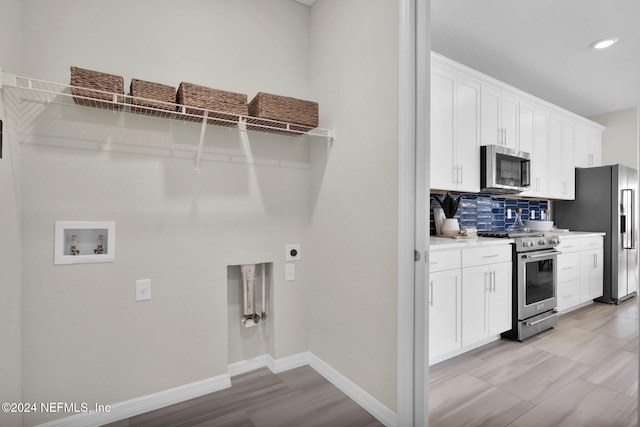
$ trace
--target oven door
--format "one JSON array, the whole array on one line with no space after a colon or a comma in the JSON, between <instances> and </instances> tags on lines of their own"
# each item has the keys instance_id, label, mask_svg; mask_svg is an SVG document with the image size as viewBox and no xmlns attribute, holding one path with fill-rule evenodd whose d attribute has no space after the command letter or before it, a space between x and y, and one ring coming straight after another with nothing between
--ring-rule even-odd
<instances>
[{"instance_id":1,"label":"oven door","mask_svg":"<svg viewBox=\"0 0 640 427\"><path fill-rule=\"evenodd\" d=\"M557 304L557 254L560 252L553 250L545 250L517 254L517 269L518 319L524 320L550 310L556 308Z\"/></svg>"}]
</instances>

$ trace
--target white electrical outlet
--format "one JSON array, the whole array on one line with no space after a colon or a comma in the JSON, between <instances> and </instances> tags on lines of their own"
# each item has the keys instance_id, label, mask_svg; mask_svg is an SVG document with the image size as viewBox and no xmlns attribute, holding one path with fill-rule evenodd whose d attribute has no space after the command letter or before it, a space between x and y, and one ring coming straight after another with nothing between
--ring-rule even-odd
<instances>
[{"instance_id":1,"label":"white electrical outlet","mask_svg":"<svg viewBox=\"0 0 640 427\"><path fill-rule=\"evenodd\" d=\"M294 264L286 264L285 269L285 281L293 281L295 280L296 272L296 265Z\"/></svg>"},{"instance_id":2,"label":"white electrical outlet","mask_svg":"<svg viewBox=\"0 0 640 427\"><path fill-rule=\"evenodd\" d=\"M512 217L512 211L511 209L507 209L507 219L511 219Z\"/></svg>"},{"instance_id":3,"label":"white electrical outlet","mask_svg":"<svg viewBox=\"0 0 640 427\"><path fill-rule=\"evenodd\" d=\"M145 301L151 299L151 287L150 289L151 284L150 279L142 279L140 280L136 280L136 301Z\"/></svg>"},{"instance_id":4,"label":"white electrical outlet","mask_svg":"<svg viewBox=\"0 0 640 427\"><path fill-rule=\"evenodd\" d=\"M292 261L297 261L301 259L301 245L299 244L288 244L290 245L286 245L285 249L286 251L286 255L285 259L287 262Z\"/></svg>"},{"instance_id":5,"label":"white electrical outlet","mask_svg":"<svg viewBox=\"0 0 640 427\"><path fill-rule=\"evenodd\" d=\"M530 219L533 219L531 220L535 219L535 210L531 210L530 213Z\"/></svg>"}]
</instances>

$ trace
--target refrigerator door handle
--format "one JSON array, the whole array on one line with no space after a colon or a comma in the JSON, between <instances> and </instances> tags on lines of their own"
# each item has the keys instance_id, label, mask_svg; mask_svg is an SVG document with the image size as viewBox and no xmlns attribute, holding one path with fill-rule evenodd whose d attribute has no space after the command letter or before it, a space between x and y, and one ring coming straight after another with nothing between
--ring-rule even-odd
<instances>
[{"instance_id":1,"label":"refrigerator door handle","mask_svg":"<svg viewBox=\"0 0 640 427\"><path fill-rule=\"evenodd\" d=\"M635 249L635 233L633 220L635 213L633 189L624 189L622 192L622 203L620 217L621 234L623 234L623 249ZM627 225L627 218L631 221Z\"/></svg>"}]
</instances>

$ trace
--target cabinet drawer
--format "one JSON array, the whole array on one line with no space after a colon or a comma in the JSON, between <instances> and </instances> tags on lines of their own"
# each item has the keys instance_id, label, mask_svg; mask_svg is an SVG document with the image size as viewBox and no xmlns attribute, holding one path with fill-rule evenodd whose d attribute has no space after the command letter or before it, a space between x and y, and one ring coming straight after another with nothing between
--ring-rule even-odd
<instances>
[{"instance_id":1,"label":"cabinet drawer","mask_svg":"<svg viewBox=\"0 0 640 427\"><path fill-rule=\"evenodd\" d=\"M580 250L581 248L581 239L564 239L560 238L560 243L557 247L557 251L558 250L564 253L571 252L575 252Z\"/></svg>"},{"instance_id":2,"label":"cabinet drawer","mask_svg":"<svg viewBox=\"0 0 640 427\"><path fill-rule=\"evenodd\" d=\"M430 252L429 265L429 271L434 272L447 270L456 269L460 268L461 264L461 250L457 249L452 250L434 251Z\"/></svg>"},{"instance_id":3,"label":"cabinet drawer","mask_svg":"<svg viewBox=\"0 0 640 427\"><path fill-rule=\"evenodd\" d=\"M558 260L557 264L558 266L557 279L558 283L561 283L573 280L579 279L580 271L580 252L571 252L569 253L563 253L558 255Z\"/></svg>"},{"instance_id":4,"label":"cabinet drawer","mask_svg":"<svg viewBox=\"0 0 640 427\"><path fill-rule=\"evenodd\" d=\"M603 246L603 237L601 236L594 236L596 237L585 238L580 240L580 249L584 251L585 250L595 249L602 248Z\"/></svg>"},{"instance_id":5,"label":"cabinet drawer","mask_svg":"<svg viewBox=\"0 0 640 427\"><path fill-rule=\"evenodd\" d=\"M462 250L462 268L473 266L490 264L504 262L511 262L512 252L511 245L506 245L502 246L492 246L486 247L486 246Z\"/></svg>"},{"instance_id":6,"label":"cabinet drawer","mask_svg":"<svg viewBox=\"0 0 640 427\"><path fill-rule=\"evenodd\" d=\"M580 303L580 296L579 281L577 279L562 283L558 283L557 289L558 295L557 307L559 311L562 311L577 305Z\"/></svg>"}]
</instances>

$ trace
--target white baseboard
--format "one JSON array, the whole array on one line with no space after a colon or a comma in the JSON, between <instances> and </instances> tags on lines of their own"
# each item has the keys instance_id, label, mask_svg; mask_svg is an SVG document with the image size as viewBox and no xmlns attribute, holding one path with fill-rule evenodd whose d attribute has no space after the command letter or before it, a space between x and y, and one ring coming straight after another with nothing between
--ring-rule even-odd
<instances>
[{"instance_id":1,"label":"white baseboard","mask_svg":"<svg viewBox=\"0 0 640 427\"><path fill-rule=\"evenodd\" d=\"M274 373L282 372L303 366L308 365L370 413L387 427L397 427L397 415L388 408L315 355L309 352L305 352L275 360L269 354L230 364L228 368L229 373L167 390L111 405L109 412L92 412L79 414L38 425L41 427L74 427L80 425L102 425L131 417L227 388L231 386L230 377L248 372L259 368L266 367Z\"/></svg>"},{"instance_id":2,"label":"white baseboard","mask_svg":"<svg viewBox=\"0 0 640 427\"><path fill-rule=\"evenodd\" d=\"M387 427L393 427L397 426L397 414L376 399L336 370L319 358L311 353L309 353L310 366L330 382L371 414Z\"/></svg>"},{"instance_id":3,"label":"white baseboard","mask_svg":"<svg viewBox=\"0 0 640 427\"><path fill-rule=\"evenodd\" d=\"M263 367L269 368L273 373L277 373L303 366L308 365L357 403L376 418L387 427L393 427L397 426L397 415L388 408L315 355L310 352L305 352L275 360L269 355L264 355L229 365L229 373L232 376L244 373Z\"/></svg>"},{"instance_id":4,"label":"white baseboard","mask_svg":"<svg viewBox=\"0 0 640 427\"><path fill-rule=\"evenodd\" d=\"M108 412L87 412L38 425L42 427L75 427L81 425L101 425L121 420L188 400L217 391L231 387L230 374L224 374L218 376L147 395L111 405Z\"/></svg>"}]
</instances>

